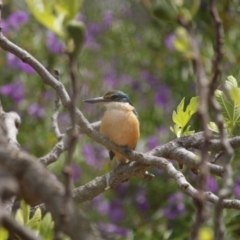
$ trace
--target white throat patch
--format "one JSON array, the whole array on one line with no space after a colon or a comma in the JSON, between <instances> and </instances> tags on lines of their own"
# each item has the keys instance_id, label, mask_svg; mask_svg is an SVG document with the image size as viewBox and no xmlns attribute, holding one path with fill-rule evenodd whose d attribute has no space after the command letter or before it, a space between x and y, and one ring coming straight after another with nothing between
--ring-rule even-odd
<instances>
[{"instance_id":1,"label":"white throat patch","mask_svg":"<svg viewBox=\"0 0 240 240\"><path fill-rule=\"evenodd\" d=\"M105 103L105 105L108 111L109 110L113 110L114 109L119 110L123 110L127 111L135 109L134 108L133 106L126 102L107 102L109 103Z\"/></svg>"}]
</instances>

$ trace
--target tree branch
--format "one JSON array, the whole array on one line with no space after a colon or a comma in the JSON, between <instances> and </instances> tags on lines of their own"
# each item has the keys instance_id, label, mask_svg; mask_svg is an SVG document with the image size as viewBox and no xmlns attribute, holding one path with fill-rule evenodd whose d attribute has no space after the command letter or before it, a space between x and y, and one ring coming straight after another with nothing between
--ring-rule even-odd
<instances>
[{"instance_id":1,"label":"tree branch","mask_svg":"<svg viewBox=\"0 0 240 240\"><path fill-rule=\"evenodd\" d=\"M26 153L22 151L15 151L7 152L6 147L0 145L0 165L5 168L11 173L15 176L18 181L21 195L29 204L29 202L33 203L44 202L46 205L47 210L51 212L54 221L57 226L61 218L61 210L64 206L64 189L62 185L45 169L43 165L36 161L36 159ZM62 229L63 233L64 232L72 238L77 240L82 239L88 239L89 236L93 237L91 232L91 228L90 224L81 214L77 207L71 202L66 214L68 221L66 221Z\"/></svg>"},{"instance_id":2,"label":"tree branch","mask_svg":"<svg viewBox=\"0 0 240 240\"><path fill-rule=\"evenodd\" d=\"M52 127L55 135L58 140L61 140L62 139L62 135L59 129L58 125L58 121L59 109L61 105L61 101L58 95L56 94L54 109L54 111L51 119L52 121ZM58 70L55 70L54 72L57 80L60 81L60 78Z\"/></svg>"}]
</instances>

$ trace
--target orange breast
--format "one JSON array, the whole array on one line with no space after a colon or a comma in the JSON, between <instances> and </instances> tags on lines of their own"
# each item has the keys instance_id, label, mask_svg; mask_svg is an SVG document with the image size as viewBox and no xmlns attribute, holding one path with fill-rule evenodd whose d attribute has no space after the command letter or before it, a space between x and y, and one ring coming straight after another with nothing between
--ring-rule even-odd
<instances>
[{"instance_id":1,"label":"orange breast","mask_svg":"<svg viewBox=\"0 0 240 240\"><path fill-rule=\"evenodd\" d=\"M123 146L127 146L132 149L135 149L138 140L140 135L139 128L139 122L136 116L131 110L126 111L122 110L112 109L106 111L103 118L101 123L100 132L104 135L108 136L112 141L118 145Z\"/></svg>"}]
</instances>

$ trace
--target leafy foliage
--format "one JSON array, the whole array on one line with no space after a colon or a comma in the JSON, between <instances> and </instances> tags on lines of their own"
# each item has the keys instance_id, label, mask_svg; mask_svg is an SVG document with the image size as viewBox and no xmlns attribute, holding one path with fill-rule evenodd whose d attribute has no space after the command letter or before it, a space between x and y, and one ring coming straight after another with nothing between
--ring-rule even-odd
<instances>
[{"instance_id":1,"label":"leafy foliage","mask_svg":"<svg viewBox=\"0 0 240 240\"><path fill-rule=\"evenodd\" d=\"M238 128L240 125L240 89L238 86L237 80L232 76L229 76L226 81L225 83L226 85L227 93L224 93L224 92L220 90L216 90L215 93L215 97L218 103L220 104L224 120L224 123L229 135L229 136L233 136L235 132ZM218 130L215 123L211 122L209 126L210 129L215 132L218 132Z\"/></svg>"},{"instance_id":2,"label":"leafy foliage","mask_svg":"<svg viewBox=\"0 0 240 240\"><path fill-rule=\"evenodd\" d=\"M5 228L1 227L0 228L0 238L1 240L5 240L8 239L8 232Z\"/></svg>"},{"instance_id":3,"label":"leafy foliage","mask_svg":"<svg viewBox=\"0 0 240 240\"><path fill-rule=\"evenodd\" d=\"M177 137L183 136L190 135L194 133L194 130L191 131L190 128L192 126L188 125L187 127L187 125L191 118L194 113L196 113L198 106L198 97L195 97L191 98L190 102L187 106L185 111L184 109L185 99L184 97L178 106L176 111L174 111L172 116L173 122L176 124L172 127L170 127L171 131L175 133Z\"/></svg>"},{"instance_id":4,"label":"leafy foliage","mask_svg":"<svg viewBox=\"0 0 240 240\"><path fill-rule=\"evenodd\" d=\"M18 222L22 225L26 225L27 226L36 232L37 235L41 235L44 239L49 240L53 238L54 222L53 224L52 218L50 213L48 213L42 218L41 210L38 208L34 213L32 217L30 219L30 206L28 205L23 201L21 201L20 207L21 208L17 210L15 217Z\"/></svg>"},{"instance_id":5,"label":"leafy foliage","mask_svg":"<svg viewBox=\"0 0 240 240\"><path fill-rule=\"evenodd\" d=\"M52 1L44 0L26 0L26 2L29 8L36 19L42 24L49 29L56 33L58 36L63 37L65 36L65 32L64 28L66 23L71 20L75 18L83 2L83 0L70 0L72 1L64 0L56 0Z\"/></svg>"}]
</instances>

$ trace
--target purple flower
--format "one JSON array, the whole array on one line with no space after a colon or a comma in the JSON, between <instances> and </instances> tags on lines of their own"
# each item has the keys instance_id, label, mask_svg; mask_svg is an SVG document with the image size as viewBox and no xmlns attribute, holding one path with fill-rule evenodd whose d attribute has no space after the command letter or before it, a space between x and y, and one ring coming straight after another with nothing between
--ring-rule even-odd
<instances>
[{"instance_id":1,"label":"purple flower","mask_svg":"<svg viewBox=\"0 0 240 240\"><path fill-rule=\"evenodd\" d=\"M42 106L37 103L34 103L28 107L28 113L32 116L37 119L42 119L45 115L45 110Z\"/></svg>"},{"instance_id":2,"label":"purple flower","mask_svg":"<svg viewBox=\"0 0 240 240\"><path fill-rule=\"evenodd\" d=\"M113 89L116 88L117 84L118 81L115 73L111 72L112 73L109 73L104 76L104 81L106 85Z\"/></svg>"},{"instance_id":3,"label":"purple flower","mask_svg":"<svg viewBox=\"0 0 240 240\"><path fill-rule=\"evenodd\" d=\"M141 188L141 189L138 190L136 197L137 204L140 211L141 210L143 212L145 212L149 210L149 206L148 199L147 199L145 190Z\"/></svg>"},{"instance_id":4,"label":"purple flower","mask_svg":"<svg viewBox=\"0 0 240 240\"><path fill-rule=\"evenodd\" d=\"M213 178L210 176L208 176L207 179L207 186L209 191L213 192L217 192L218 188L218 185L214 178Z\"/></svg>"},{"instance_id":5,"label":"purple flower","mask_svg":"<svg viewBox=\"0 0 240 240\"><path fill-rule=\"evenodd\" d=\"M6 59L7 57L7 65L12 68L17 69L19 69L19 60L20 62L19 58L17 58L14 54L7 52Z\"/></svg>"},{"instance_id":6,"label":"purple flower","mask_svg":"<svg viewBox=\"0 0 240 240\"><path fill-rule=\"evenodd\" d=\"M234 188L234 194L236 198L240 199L240 178L239 176L236 180Z\"/></svg>"},{"instance_id":7,"label":"purple flower","mask_svg":"<svg viewBox=\"0 0 240 240\"><path fill-rule=\"evenodd\" d=\"M25 24L28 20L29 19L28 14L22 11L18 11L13 13L7 18L8 25L14 30L19 30L20 26Z\"/></svg>"},{"instance_id":8,"label":"purple flower","mask_svg":"<svg viewBox=\"0 0 240 240\"><path fill-rule=\"evenodd\" d=\"M136 84L134 82L134 80L130 75L123 73L123 75L122 73L120 77L119 80L120 78L119 82L121 82L123 84L132 85Z\"/></svg>"},{"instance_id":9,"label":"purple flower","mask_svg":"<svg viewBox=\"0 0 240 240\"><path fill-rule=\"evenodd\" d=\"M100 213L103 215L107 215L109 214L110 204L108 200L103 197L103 195L99 195L93 199L92 204L95 209Z\"/></svg>"},{"instance_id":10,"label":"purple flower","mask_svg":"<svg viewBox=\"0 0 240 240\"><path fill-rule=\"evenodd\" d=\"M97 36L101 33L102 33L102 26L98 23L97 23L91 22L93 23L88 23L87 26L87 31L92 37L96 37Z\"/></svg>"},{"instance_id":11,"label":"purple flower","mask_svg":"<svg viewBox=\"0 0 240 240\"><path fill-rule=\"evenodd\" d=\"M147 145L149 150L150 148L150 150L156 147L157 145L158 147L159 142L158 138L155 136L150 136L147 140Z\"/></svg>"},{"instance_id":12,"label":"purple flower","mask_svg":"<svg viewBox=\"0 0 240 240\"><path fill-rule=\"evenodd\" d=\"M87 32L86 35L84 47L85 45L85 47L90 49L94 51L99 51L101 47L100 44L98 44L92 36Z\"/></svg>"},{"instance_id":13,"label":"purple flower","mask_svg":"<svg viewBox=\"0 0 240 240\"><path fill-rule=\"evenodd\" d=\"M84 145L82 150L83 154L84 155L86 159L86 163L89 165L94 166L97 168L99 168L100 167L95 156L95 153L93 147L90 145Z\"/></svg>"},{"instance_id":14,"label":"purple flower","mask_svg":"<svg viewBox=\"0 0 240 240\"><path fill-rule=\"evenodd\" d=\"M92 166L96 169L101 169L103 164L104 164L106 157L106 155L103 149L94 146L94 147L88 144L87 144L83 146L82 152L85 158L86 158L86 162L87 164Z\"/></svg>"},{"instance_id":15,"label":"purple flower","mask_svg":"<svg viewBox=\"0 0 240 240\"><path fill-rule=\"evenodd\" d=\"M161 85L163 86L159 87L155 95L155 103L160 106L163 107L165 107L168 102L171 98L171 93L169 87L165 85Z\"/></svg>"},{"instance_id":16,"label":"purple flower","mask_svg":"<svg viewBox=\"0 0 240 240\"><path fill-rule=\"evenodd\" d=\"M105 216L108 215L112 223L118 223L123 219L125 215L124 211L122 207L122 202L120 199L116 199L111 202L110 202L101 195L100 195L95 198L94 198L92 202L92 206L100 213Z\"/></svg>"},{"instance_id":17,"label":"purple flower","mask_svg":"<svg viewBox=\"0 0 240 240\"><path fill-rule=\"evenodd\" d=\"M158 128L157 131L156 135L160 137L159 142L162 142L160 141L164 142L167 140L165 139L170 137L168 136L169 132L167 128L162 126Z\"/></svg>"},{"instance_id":18,"label":"purple flower","mask_svg":"<svg viewBox=\"0 0 240 240\"><path fill-rule=\"evenodd\" d=\"M58 118L60 123L64 124L65 125L69 125L70 121L69 118L69 114L63 113L59 114L59 117Z\"/></svg>"},{"instance_id":19,"label":"purple flower","mask_svg":"<svg viewBox=\"0 0 240 240\"><path fill-rule=\"evenodd\" d=\"M176 37L174 33L170 34L166 37L164 43L165 41L165 45L170 51L174 51L175 49L174 44L174 40L175 42Z\"/></svg>"},{"instance_id":20,"label":"purple flower","mask_svg":"<svg viewBox=\"0 0 240 240\"><path fill-rule=\"evenodd\" d=\"M0 93L7 96L11 97L16 103L18 103L23 99L25 90L23 85L21 81L22 80L17 79L12 83L4 85L0 87Z\"/></svg>"},{"instance_id":21,"label":"purple flower","mask_svg":"<svg viewBox=\"0 0 240 240\"><path fill-rule=\"evenodd\" d=\"M25 72L26 73L27 73L31 74L35 72L35 70L27 63L25 63L19 59L19 69Z\"/></svg>"},{"instance_id":22,"label":"purple flower","mask_svg":"<svg viewBox=\"0 0 240 240\"><path fill-rule=\"evenodd\" d=\"M69 114L64 113L60 113L58 117L58 121L60 130L61 132L65 130L69 125L70 123Z\"/></svg>"},{"instance_id":23,"label":"purple flower","mask_svg":"<svg viewBox=\"0 0 240 240\"><path fill-rule=\"evenodd\" d=\"M15 69L21 70L25 72L30 74L35 72L35 71L31 66L26 63L23 62L17 57L15 55L8 52L7 53L6 57L7 59L7 65L12 68Z\"/></svg>"},{"instance_id":24,"label":"purple flower","mask_svg":"<svg viewBox=\"0 0 240 240\"><path fill-rule=\"evenodd\" d=\"M96 37L102 32L102 28L100 24L96 23L89 23L85 25L87 26L87 28L85 40L85 44L84 46L91 49L95 51L97 51L99 50L101 46L95 41Z\"/></svg>"},{"instance_id":25,"label":"purple flower","mask_svg":"<svg viewBox=\"0 0 240 240\"><path fill-rule=\"evenodd\" d=\"M111 10L107 10L104 14L103 19L103 21L106 27L109 28L112 26L113 20L113 15Z\"/></svg>"},{"instance_id":26,"label":"purple flower","mask_svg":"<svg viewBox=\"0 0 240 240\"><path fill-rule=\"evenodd\" d=\"M141 74L143 79L144 80L153 88L155 88L159 86L159 79L151 73L150 72L145 70L145 72L144 70Z\"/></svg>"},{"instance_id":27,"label":"purple flower","mask_svg":"<svg viewBox=\"0 0 240 240\"><path fill-rule=\"evenodd\" d=\"M163 210L163 215L167 218L171 220L173 220L184 213L185 212L184 195L181 193L174 193L176 194L172 194L168 199L168 203L167 205Z\"/></svg>"},{"instance_id":28,"label":"purple flower","mask_svg":"<svg viewBox=\"0 0 240 240\"><path fill-rule=\"evenodd\" d=\"M124 217L125 215L124 211L122 207L122 201L120 199L116 199L114 200L110 203L110 207L109 212L108 214L111 221L111 222L115 223L119 223Z\"/></svg>"},{"instance_id":29,"label":"purple flower","mask_svg":"<svg viewBox=\"0 0 240 240\"><path fill-rule=\"evenodd\" d=\"M123 237L127 238L126 237L130 234L130 231L127 229L119 227L116 225L108 223L109 224L103 223L99 223L98 226L99 230L103 233L106 233L107 235L111 234L116 235Z\"/></svg>"},{"instance_id":30,"label":"purple flower","mask_svg":"<svg viewBox=\"0 0 240 240\"><path fill-rule=\"evenodd\" d=\"M129 189L128 182L123 182L125 183L122 183L118 185L117 186L114 190L117 196L121 198L125 198L123 197L127 196L128 192L128 187Z\"/></svg>"},{"instance_id":31,"label":"purple flower","mask_svg":"<svg viewBox=\"0 0 240 240\"><path fill-rule=\"evenodd\" d=\"M77 181L79 178L81 174L81 172L79 166L75 165L72 165L72 169L71 176L73 181Z\"/></svg>"},{"instance_id":32,"label":"purple flower","mask_svg":"<svg viewBox=\"0 0 240 240\"><path fill-rule=\"evenodd\" d=\"M53 53L63 53L64 49L64 44L61 42L59 40L55 34L53 32L49 31L47 33L46 44L47 48Z\"/></svg>"},{"instance_id":33,"label":"purple flower","mask_svg":"<svg viewBox=\"0 0 240 240\"><path fill-rule=\"evenodd\" d=\"M2 19L1 22L2 30L3 34L7 34L7 33L9 30L9 26L7 22L5 21L7 20Z\"/></svg>"},{"instance_id":34,"label":"purple flower","mask_svg":"<svg viewBox=\"0 0 240 240\"><path fill-rule=\"evenodd\" d=\"M43 100L47 102L51 100L53 96L53 92L49 90L48 90L44 92L43 95Z\"/></svg>"},{"instance_id":35,"label":"purple flower","mask_svg":"<svg viewBox=\"0 0 240 240\"><path fill-rule=\"evenodd\" d=\"M86 16L82 15L84 14L79 13L76 19L81 22L87 23L86 22Z\"/></svg>"}]
</instances>

